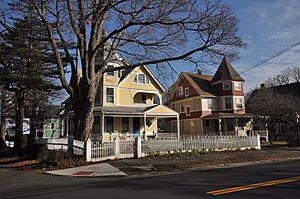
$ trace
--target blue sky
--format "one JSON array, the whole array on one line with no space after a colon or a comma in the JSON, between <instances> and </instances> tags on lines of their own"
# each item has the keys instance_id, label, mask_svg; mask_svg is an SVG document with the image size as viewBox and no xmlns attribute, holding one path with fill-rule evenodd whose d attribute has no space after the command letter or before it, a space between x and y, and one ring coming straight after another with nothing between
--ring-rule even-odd
<instances>
[{"instance_id":1,"label":"blue sky","mask_svg":"<svg viewBox=\"0 0 300 199\"><path fill-rule=\"evenodd\" d=\"M267 77L275 75L287 68L296 66L300 67L300 45L297 46L275 58L246 72L245 71L275 54L290 45L300 41L300 0L224 0L222 1L232 7L234 12L239 20L239 29L238 34L247 45L245 49L240 50L240 59L230 62L245 80L245 91L248 92L257 87L267 79ZM194 71L194 66L183 65L179 62L174 64L176 71L180 72L183 70L190 72ZM203 69L203 74L213 75L219 65L214 66L210 66ZM171 82L166 81L165 85L168 87Z\"/></svg>"},{"instance_id":2,"label":"blue sky","mask_svg":"<svg viewBox=\"0 0 300 199\"><path fill-rule=\"evenodd\" d=\"M300 41L300 0L225 0L223 1L233 7L235 13L240 20L239 27L239 34L243 40L247 45L246 49L241 50L240 59L231 63L237 71L242 72L267 58L268 58L289 45ZM246 91L248 91L261 83L269 76L280 73L284 69L289 67L300 66L300 45L299 45L271 60L245 73L241 74L246 81Z\"/></svg>"},{"instance_id":3,"label":"blue sky","mask_svg":"<svg viewBox=\"0 0 300 199\"><path fill-rule=\"evenodd\" d=\"M244 73L247 69L254 66L265 59L270 57L287 46L300 41L300 0L223 0L223 2L229 5L233 8L234 12L240 21L239 26L239 35L247 45L247 48L241 50L239 55L241 59L231 62L234 67L246 81L245 84L246 91L249 91L259 85L268 77L279 73L286 68L296 66L300 66L300 45L261 65ZM194 70L194 66L189 66L185 63L184 67L179 67L183 65L179 62L174 64L174 65L178 73L182 70L190 72ZM217 65L212 68L209 67L204 69L204 73L213 75L218 65ZM171 84L170 80L161 82L167 87Z\"/></svg>"}]
</instances>

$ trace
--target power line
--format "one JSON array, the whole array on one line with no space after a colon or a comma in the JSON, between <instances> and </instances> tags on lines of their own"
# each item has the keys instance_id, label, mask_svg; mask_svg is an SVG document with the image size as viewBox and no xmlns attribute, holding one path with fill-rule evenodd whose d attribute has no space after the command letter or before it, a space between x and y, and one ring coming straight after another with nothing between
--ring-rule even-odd
<instances>
[{"instance_id":1,"label":"power line","mask_svg":"<svg viewBox=\"0 0 300 199\"><path fill-rule=\"evenodd\" d=\"M286 52L290 50L300 44L300 41L297 42L292 44L277 52L270 57L264 60L249 68L242 72L240 73L245 73L252 69L257 67L273 59Z\"/></svg>"}]
</instances>

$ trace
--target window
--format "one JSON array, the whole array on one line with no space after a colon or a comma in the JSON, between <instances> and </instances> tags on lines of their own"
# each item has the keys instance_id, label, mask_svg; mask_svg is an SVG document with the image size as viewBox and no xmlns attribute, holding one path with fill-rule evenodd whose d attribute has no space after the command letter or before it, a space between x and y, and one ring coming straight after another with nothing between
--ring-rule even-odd
<instances>
[{"instance_id":1,"label":"window","mask_svg":"<svg viewBox=\"0 0 300 199\"><path fill-rule=\"evenodd\" d=\"M113 103L114 103L114 88L106 88L106 102Z\"/></svg>"},{"instance_id":2,"label":"window","mask_svg":"<svg viewBox=\"0 0 300 199\"><path fill-rule=\"evenodd\" d=\"M185 89L185 95L186 97L189 96L189 88L187 86Z\"/></svg>"},{"instance_id":3,"label":"window","mask_svg":"<svg viewBox=\"0 0 300 199\"><path fill-rule=\"evenodd\" d=\"M213 109L213 103L212 99L207 99L208 105L208 109Z\"/></svg>"},{"instance_id":4,"label":"window","mask_svg":"<svg viewBox=\"0 0 300 199\"><path fill-rule=\"evenodd\" d=\"M146 103L146 95L142 94L141 97L141 103L147 104Z\"/></svg>"},{"instance_id":5,"label":"window","mask_svg":"<svg viewBox=\"0 0 300 199\"><path fill-rule=\"evenodd\" d=\"M184 112L184 106L183 102L180 102L180 104L181 110L180 108L181 112Z\"/></svg>"},{"instance_id":6,"label":"window","mask_svg":"<svg viewBox=\"0 0 300 199\"><path fill-rule=\"evenodd\" d=\"M191 113L190 112L190 107L188 105L186 108L186 114L188 117Z\"/></svg>"},{"instance_id":7,"label":"window","mask_svg":"<svg viewBox=\"0 0 300 199\"><path fill-rule=\"evenodd\" d=\"M122 117L122 132L129 132L129 118L127 117Z\"/></svg>"},{"instance_id":8,"label":"window","mask_svg":"<svg viewBox=\"0 0 300 199\"><path fill-rule=\"evenodd\" d=\"M94 116L93 131L91 132L97 134L100 133L100 116Z\"/></svg>"},{"instance_id":9,"label":"window","mask_svg":"<svg viewBox=\"0 0 300 199\"><path fill-rule=\"evenodd\" d=\"M236 105L237 109L243 109L243 99L241 98L237 98L236 101Z\"/></svg>"},{"instance_id":10,"label":"window","mask_svg":"<svg viewBox=\"0 0 300 199\"><path fill-rule=\"evenodd\" d=\"M148 77L144 74L138 74L134 77L133 81L134 83L143 84L149 84L150 82Z\"/></svg>"},{"instance_id":11,"label":"window","mask_svg":"<svg viewBox=\"0 0 300 199\"><path fill-rule=\"evenodd\" d=\"M232 119L227 119L227 131L233 131L234 129L234 120Z\"/></svg>"},{"instance_id":12,"label":"window","mask_svg":"<svg viewBox=\"0 0 300 199\"><path fill-rule=\"evenodd\" d=\"M105 131L109 133L115 132L114 131L114 118L112 117L106 117L105 120L106 121L105 124Z\"/></svg>"},{"instance_id":13,"label":"window","mask_svg":"<svg viewBox=\"0 0 300 199\"><path fill-rule=\"evenodd\" d=\"M176 103L172 104L172 108L175 112L176 108L176 104L174 104Z\"/></svg>"},{"instance_id":14,"label":"window","mask_svg":"<svg viewBox=\"0 0 300 199\"><path fill-rule=\"evenodd\" d=\"M210 120L205 120L205 127L210 127Z\"/></svg>"},{"instance_id":15,"label":"window","mask_svg":"<svg viewBox=\"0 0 300 199\"><path fill-rule=\"evenodd\" d=\"M177 88L176 92L176 96L182 96L183 94L183 86L181 86Z\"/></svg>"},{"instance_id":16,"label":"window","mask_svg":"<svg viewBox=\"0 0 300 199\"><path fill-rule=\"evenodd\" d=\"M225 98L225 109L232 109L232 99L230 98Z\"/></svg>"},{"instance_id":17,"label":"window","mask_svg":"<svg viewBox=\"0 0 300 199\"><path fill-rule=\"evenodd\" d=\"M239 82L234 82L234 90L242 90L242 84Z\"/></svg>"},{"instance_id":18,"label":"window","mask_svg":"<svg viewBox=\"0 0 300 199\"><path fill-rule=\"evenodd\" d=\"M110 71L106 73L108 76L114 76L114 71ZM112 65L107 65L107 69L112 69L115 67Z\"/></svg>"},{"instance_id":19,"label":"window","mask_svg":"<svg viewBox=\"0 0 300 199\"><path fill-rule=\"evenodd\" d=\"M231 83L229 82L223 82L223 91L230 91L231 89Z\"/></svg>"}]
</instances>

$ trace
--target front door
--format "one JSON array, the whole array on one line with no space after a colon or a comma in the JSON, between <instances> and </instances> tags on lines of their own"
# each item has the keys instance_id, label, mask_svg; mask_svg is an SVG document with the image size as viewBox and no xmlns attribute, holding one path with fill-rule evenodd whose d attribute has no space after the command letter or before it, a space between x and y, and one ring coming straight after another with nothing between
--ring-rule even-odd
<instances>
[{"instance_id":1,"label":"front door","mask_svg":"<svg viewBox=\"0 0 300 199\"><path fill-rule=\"evenodd\" d=\"M133 121L133 134L138 135L140 134L140 118L135 118L134 116Z\"/></svg>"}]
</instances>

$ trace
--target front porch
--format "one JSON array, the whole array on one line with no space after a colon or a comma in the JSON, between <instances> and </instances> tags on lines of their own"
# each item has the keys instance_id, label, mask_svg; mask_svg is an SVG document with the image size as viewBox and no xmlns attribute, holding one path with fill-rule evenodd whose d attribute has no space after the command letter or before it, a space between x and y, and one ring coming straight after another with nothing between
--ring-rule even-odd
<instances>
[{"instance_id":1,"label":"front porch","mask_svg":"<svg viewBox=\"0 0 300 199\"><path fill-rule=\"evenodd\" d=\"M253 127L253 117L255 117L251 114L246 113L242 114L230 113L214 113L209 115L202 117L203 131L205 135L225 135L244 136L248 136L251 134Z\"/></svg>"},{"instance_id":2,"label":"front porch","mask_svg":"<svg viewBox=\"0 0 300 199\"><path fill-rule=\"evenodd\" d=\"M162 105L154 105L156 106L132 107L121 106L115 107L102 107L98 111L96 108L94 115L94 123L92 137L94 140L98 140L104 142L113 141L117 136L121 140L132 140L138 136L145 140L152 138L156 138L162 129L158 128L159 119L170 118L176 118L179 125L179 115L180 114ZM179 126L176 133L178 138L180 134Z\"/></svg>"}]
</instances>

